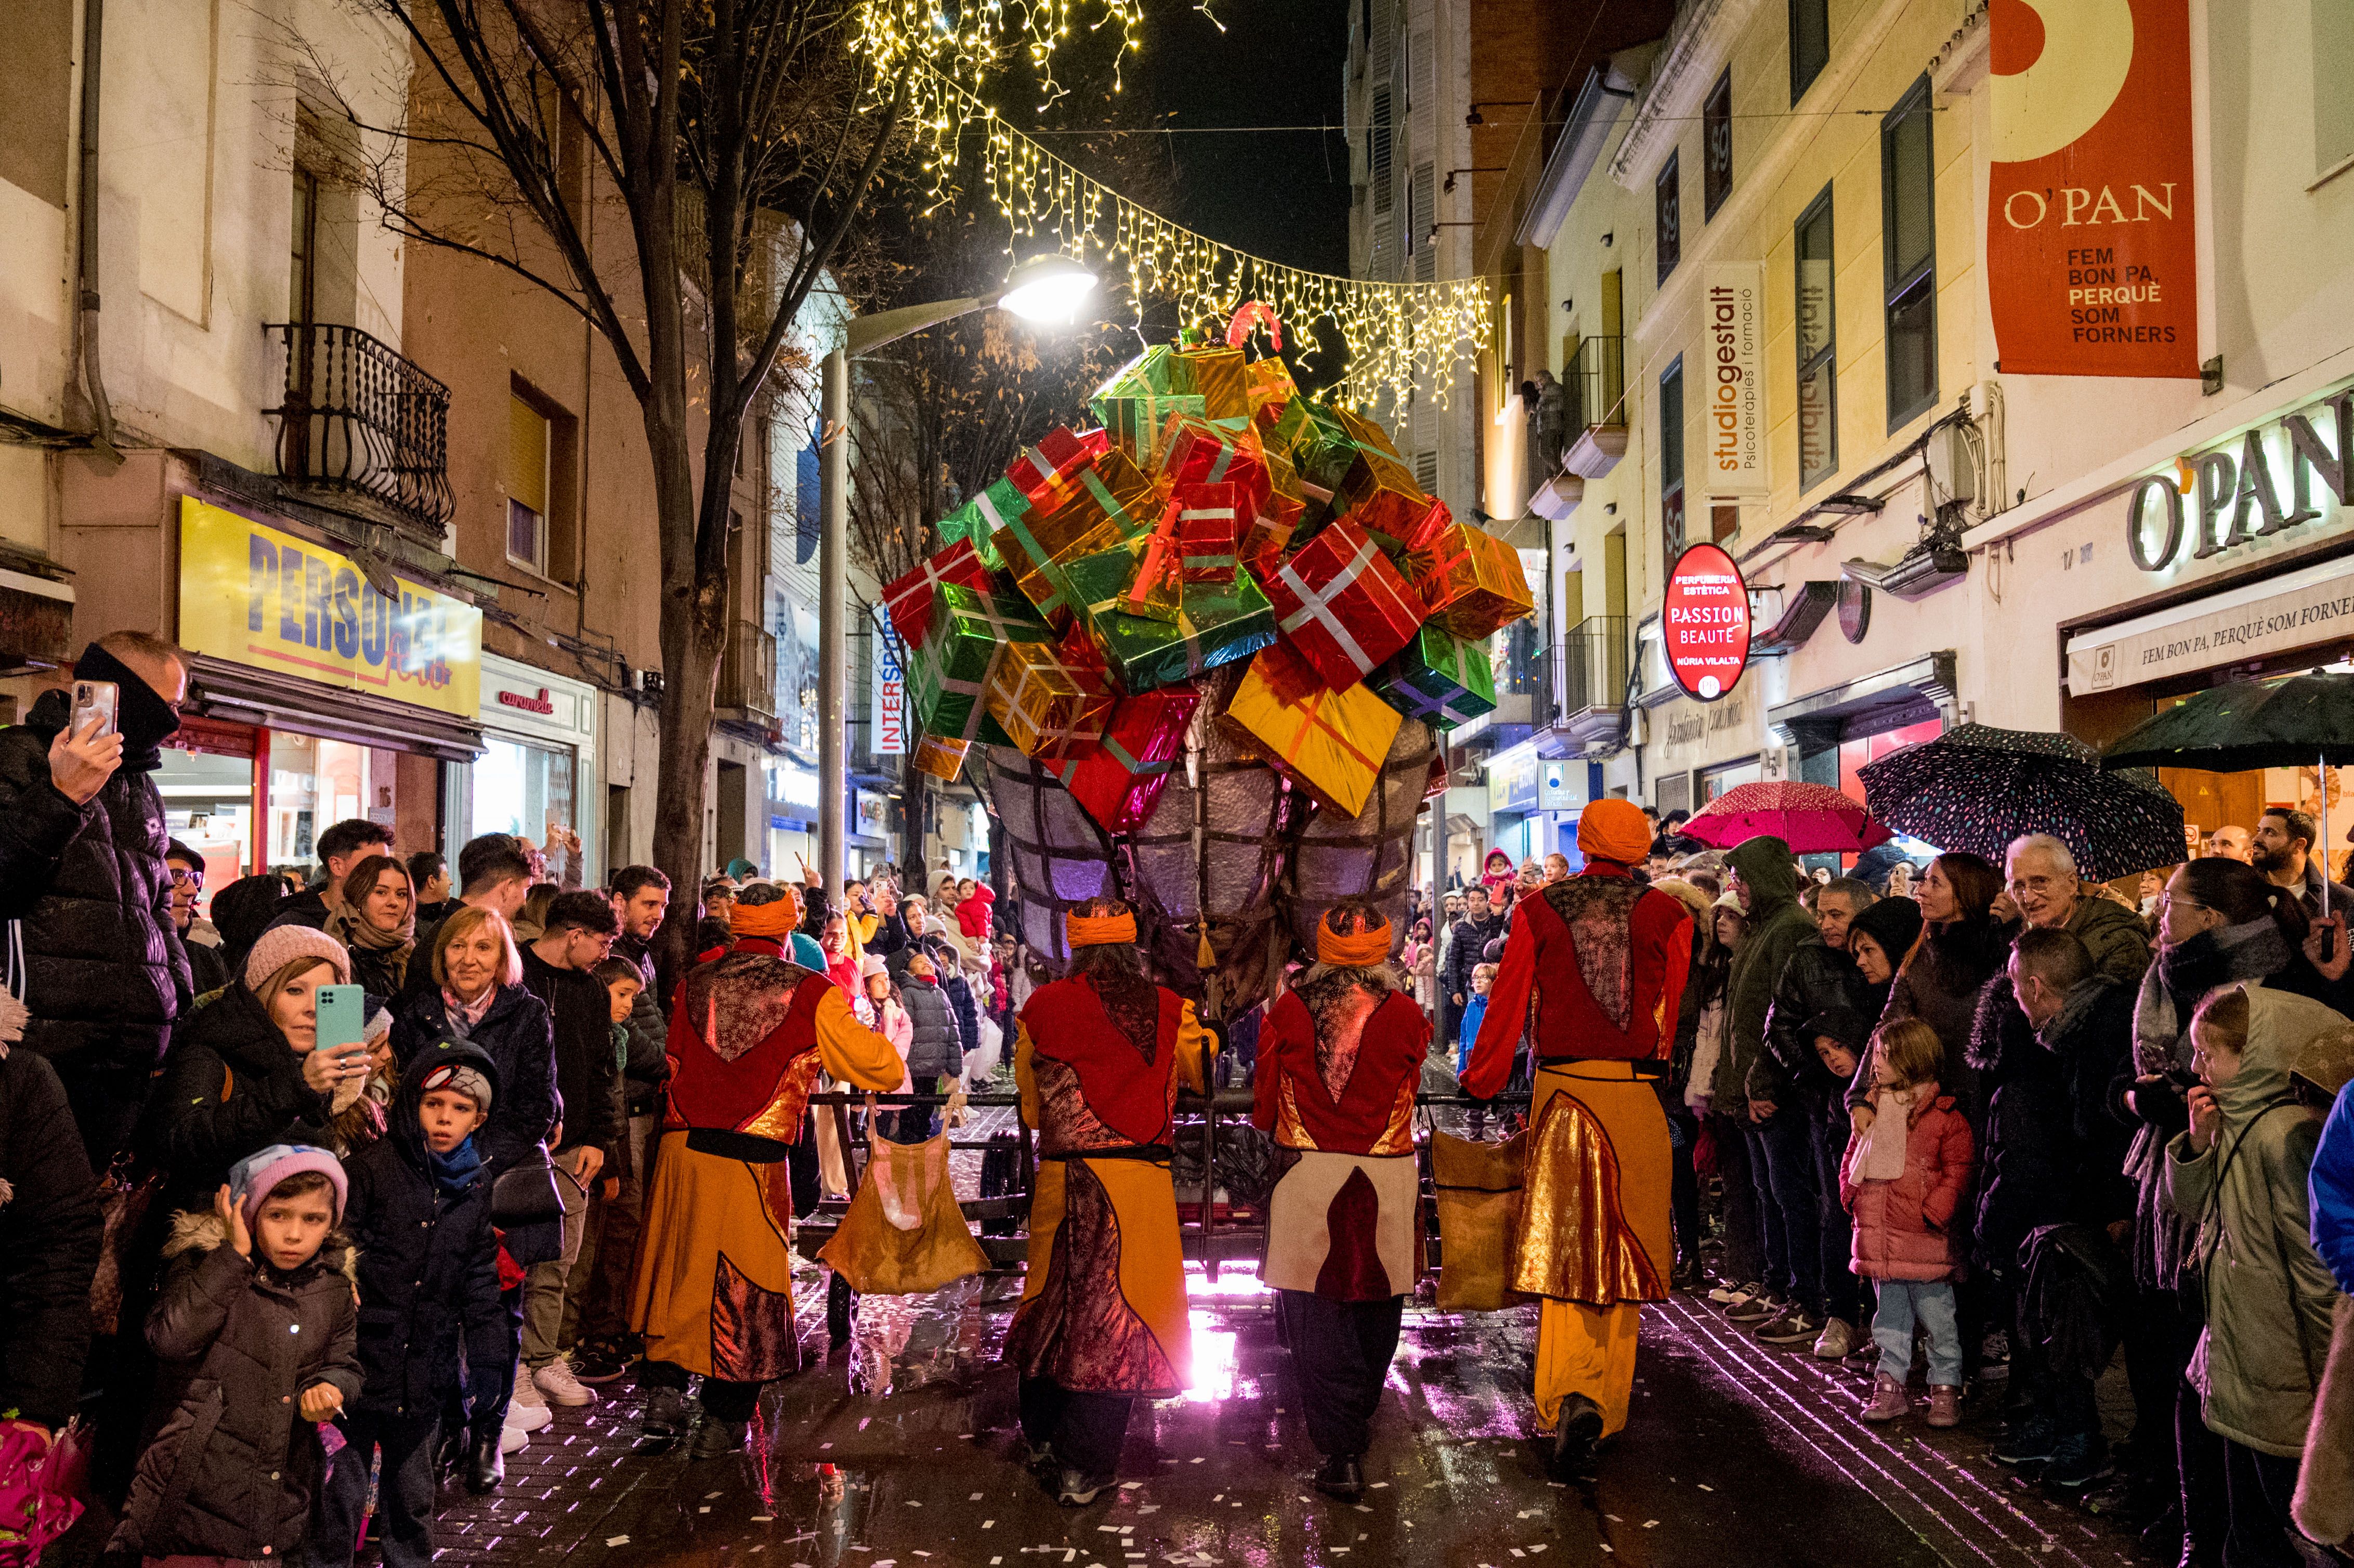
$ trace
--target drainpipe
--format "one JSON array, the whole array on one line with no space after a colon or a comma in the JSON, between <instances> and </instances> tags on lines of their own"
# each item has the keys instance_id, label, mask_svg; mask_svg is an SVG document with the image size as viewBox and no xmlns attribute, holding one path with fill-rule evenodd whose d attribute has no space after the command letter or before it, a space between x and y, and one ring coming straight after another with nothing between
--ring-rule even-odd
<instances>
[{"instance_id":1,"label":"drainpipe","mask_svg":"<svg viewBox=\"0 0 2354 1568\"><path fill-rule=\"evenodd\" d=\"M101 296L97 284L99 166L103 0L84 0L83 59L80 83L78 207L79 231L76 260L78 361L80 388L94 420L90 450L111 469L120 467L124 461L116 445L114 424L102 376L99 335Z\"/></svg>"}]
</instances>

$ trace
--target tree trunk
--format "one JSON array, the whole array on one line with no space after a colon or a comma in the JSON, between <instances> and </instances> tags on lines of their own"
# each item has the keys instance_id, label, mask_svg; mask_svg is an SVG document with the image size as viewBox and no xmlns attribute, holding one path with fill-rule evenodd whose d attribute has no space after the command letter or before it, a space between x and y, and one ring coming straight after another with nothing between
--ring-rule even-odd
<instances>
[{"instance_id":1,"label":"tree trunk","mask_svg":"<svg viewBox=\"0 0 2354 1568\"><path fill-rule=\"evenodd\" d=\"M695 491L682 379L660 379L642 408L655 478L662 582L658 629L664 679L658 729L660 740L653 863L673 880L671 913L656 938L656 959L667 991L692 959L705 865L705 815L719 667L728 627L726 577L708 583L696 560L698 503Z\"/></svg>"}]
</instances>

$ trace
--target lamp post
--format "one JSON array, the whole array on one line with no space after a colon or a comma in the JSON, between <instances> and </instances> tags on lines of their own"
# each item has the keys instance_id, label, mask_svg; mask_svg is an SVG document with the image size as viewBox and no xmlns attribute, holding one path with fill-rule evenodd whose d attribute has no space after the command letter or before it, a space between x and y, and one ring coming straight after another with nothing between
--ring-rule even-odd
<instances>
[{"instance_id":1,"label":"lamp post","mask_svg":"<svg viewBox=\"0 0 2354 1568\"><path fill-rule=\"evenodd\" d=\"M821 432L833 432L821 450L820 626L821 701L820 870L831 896L838 896L846 876L845 832L847 689L845 605L849 464L849 360L914 333L981 309L1003 309L1027 319L1068 321L1097 284L1096 274L1074 259L1051 252L1015 264L1002 289L989 295L907 306L849 321L842 345L827 355L822 366Z\"/></svg>"}]
</instances>

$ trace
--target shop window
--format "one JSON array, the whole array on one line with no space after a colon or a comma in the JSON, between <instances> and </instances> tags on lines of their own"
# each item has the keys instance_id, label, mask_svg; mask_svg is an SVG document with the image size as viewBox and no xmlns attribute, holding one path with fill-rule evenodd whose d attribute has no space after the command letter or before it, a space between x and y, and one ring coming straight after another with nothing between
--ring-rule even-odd
<instances>
[{"instance_id":1,"label":"shop window","mask_svg":"<svg viewBox=\"0 0 2354 1568\"><path fill-rule=\"evenodd\" d=\"M1662 286L1677 266L1681 255L1680 152L1671 152L1655 181L1655 211L1657 233L1657 281Z\"/></svg>"},{"instance_id":2,"label":"shop window","mask_svg":"<svg viewBox=\"0 0 2354 1568\"><path fill-rule=\"evenodd\" d=\"M1934 405L1937 391L1932 112L1928 81L1925 74L1882 122L1882 150L1888 422L1891 431Z\"/></svg>"},{"instance_id":3,"label":"shop window","mask_svg":"<svg viewBox=\"0 0 2354 1568\"><path fill-rule=\"evenodd\" d=\"M471 832L504 832L543 842L550 822L577 827L575 755L570 749L540 746L499 736L484 736L485 752L472 765Z\"/></svg>"},{"instance_id":4,"label":"shop window","mask_svg":"<svg viewBox=\"0 0 2354 1568\"><path fill-rule=\"evenodd\" d=\"M1797 428L1801 490L1832 474L1837 469L1836 336L1832 191L1829 185L1797 221L1794 236L1797 344Z\"/></svg>"},{"instance_id":5,"label":"shop window","mask_svg":"<svg viewBox=\"0 0 2354 1568\"><path fill-rule=\"evenodd\" d=\"M1791 80L1791 102L1795 106L1827 65L1829 58L1828 0L1788 0Z\"/></svg>"},{"instance_id":6,"label":"shop window","mask_svg":"<svg viewBox=\"0 0 2354 1568\"><path fill-rule=\"evenodd\" d=\"M1717 80L1703 106L1703 222L1712 219L1731 193L1734 182L1733 137L1730 72L1729 66Z\"/></svg>"},{"instance_id":7,"label":"shop window","mask_svg":"<svg viewBox=\"0 0 2354 1568\"><path fill-rule=\"evenodd\" d=\"M1660 491L1664 565L1671 565L1684 549L1683 393L1682 368L1680 355L1660 376L1659 395L1660 416Z\"/></svg>"}]
</instances>

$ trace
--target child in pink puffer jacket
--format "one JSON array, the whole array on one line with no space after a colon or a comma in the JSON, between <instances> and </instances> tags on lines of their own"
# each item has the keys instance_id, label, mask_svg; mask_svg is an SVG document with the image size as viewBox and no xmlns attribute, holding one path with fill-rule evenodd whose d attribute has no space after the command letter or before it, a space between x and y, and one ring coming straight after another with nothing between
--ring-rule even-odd
<instances>
[{"instance_id":1,"label":"child in pink puffer jacket","mask_svg":"<svg viewBox=\"0 0 2354 1568\"><path fill-rule=\"evenodd\" d=\"M1934 1028L1910 1017L1883 1025L1872 1035L1873 1089L1870 1118L1847 1150L1840 1178L1840 1199L1853 1217L1852 1270L1877 1282L1878 1304L1872 1330L1882 1353L1872 1398L1859 1414L1865 1422L1893 1421L1910 1409L1905 1389L1916 1322L1927 1335L1930 1386L1929 1425L1946 1428L1957 1424L1963 1358L1954 1284L1961 1261L1949 1234L1953 1217L1970 1180L1974 1160L1973 1137L1953 1097L1938 1093L1944 1050Z\"/></svg>"}]
</instances>

